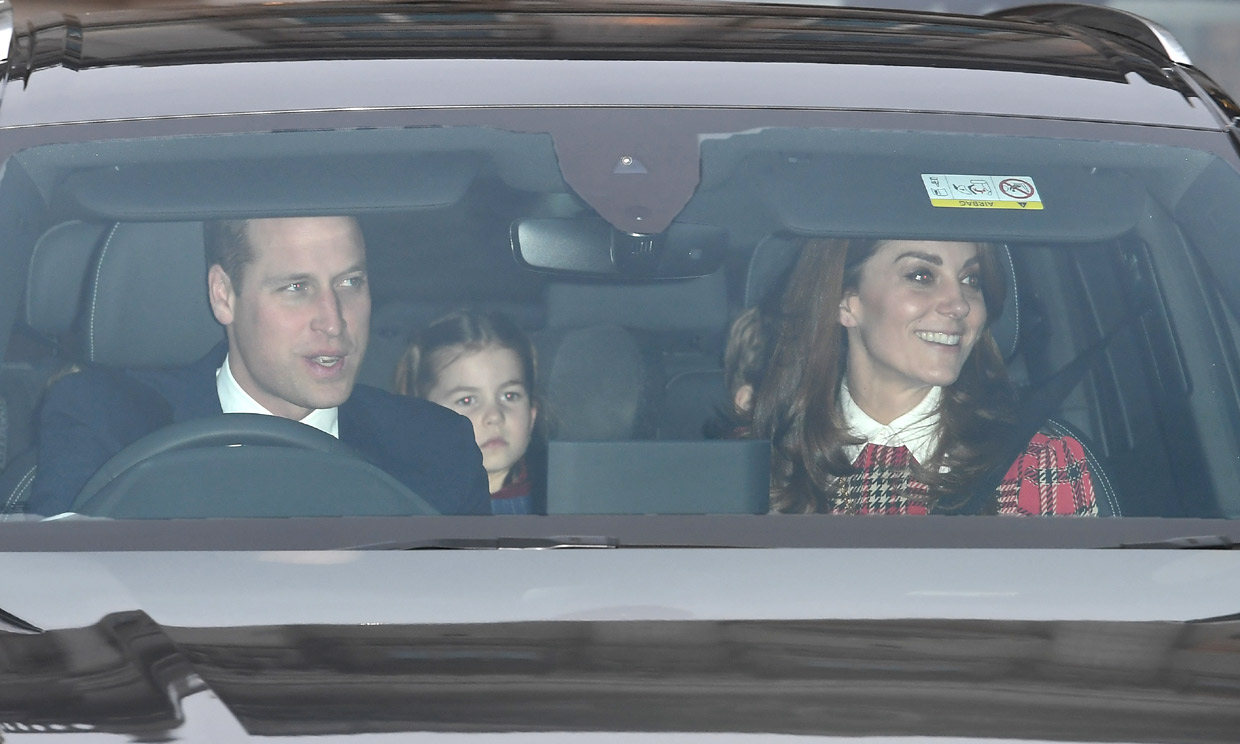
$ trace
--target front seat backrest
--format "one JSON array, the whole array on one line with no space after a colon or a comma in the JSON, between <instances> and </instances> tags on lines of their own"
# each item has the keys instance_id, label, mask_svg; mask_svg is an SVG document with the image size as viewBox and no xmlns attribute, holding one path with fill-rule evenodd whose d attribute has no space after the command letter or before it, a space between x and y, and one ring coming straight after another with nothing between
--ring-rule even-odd
<instances>
[{"instance_id":1,"label":"front seat backrest","mask_svg":"<svg viewBox=\"0 0 1240 744\"><path fill-rule=\"evenodd\" d=\"M223 330L211 312L207 296L203 230L201 222L172 222L164 223L118 223L108 231L94 265L87 290L86 341L87 360L105 365L129 367L155 367L184 365L196 361L224 338Z\"/></svg>"},{"instance_id":2,"label":"front seat backrest","mask_svg":"<svg viewBox=\"0 0 1240 744\"><path fill-rule=\"evenodd\" d=\"M221 326L215 321L207 303L205 262L201 222L99 224L73 221L54 226L37 243L30 262L26 302L26 322L47 339L59 341L76 329L81 333L83 349L57 362L89 361L114 366L168 366L186 364L196 360L224 337ZM0 512L21 511L34 473L34 450L20 455L0 480Z\"/></svg>"}]
</instances>

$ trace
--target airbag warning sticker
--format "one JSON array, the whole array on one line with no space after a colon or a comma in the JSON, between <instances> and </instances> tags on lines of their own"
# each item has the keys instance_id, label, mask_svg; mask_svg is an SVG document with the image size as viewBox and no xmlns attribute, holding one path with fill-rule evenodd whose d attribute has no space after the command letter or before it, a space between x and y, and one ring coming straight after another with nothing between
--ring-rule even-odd
<instances>
[{"instance_id":1,"label":"airbag warning sticker","mask_svg":"<svg viewBox=\"0 0 1240 744\"><path fill-rule=\"evenodd\" d=\"M988 209L1043 210L1043 203L1032 178L1027 176L1000 176L978 175L922 174L922 179L933 207Z\"/></svg>"}]
</instances>

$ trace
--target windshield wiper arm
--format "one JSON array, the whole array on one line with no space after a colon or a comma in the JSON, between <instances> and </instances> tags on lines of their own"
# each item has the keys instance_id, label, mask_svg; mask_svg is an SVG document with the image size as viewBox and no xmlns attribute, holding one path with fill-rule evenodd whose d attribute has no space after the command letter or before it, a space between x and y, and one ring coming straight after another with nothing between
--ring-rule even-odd
<instances>
[{"instance_id":1,"label":"windshield wiper arm","mask_svg":"<svg viewBox=\"0 0 1240 744\"><path fill-rule=\"evenodd\" d=\"M618 538L602 536L551 536L547 537L496 537L474 538L440 538L405 541L393 541L357 546L349 549L360 550L529 550L618 548L620 544Z\"/></svg>"},{"instance_id":2,"label":"windshield wiper arm","mask_svg":"<svg viewBox=\"0 0 1240 744\"><path fill-rule=\"evenodd\" d=\"M6 628L11 632L26 634L35 634L44 633L43 629L25 620L0 608L0 628Z\"/></svg>"},{"instance_id":3,"label":"windshield wiper arm","mask_svg":"<svg viewBox=\"0 0 1240 744\"><path fill-rule=\"evenodd\" d=\"M1228 537L1216 535L1208 535L1206 536L1192 536L1172 538L1150 542L1138 543L1122 543L1116 547L1122 549L1167 549L1190 550L1229 550L1240 549L1240 545Z\"/></svg>"}]
</instances>

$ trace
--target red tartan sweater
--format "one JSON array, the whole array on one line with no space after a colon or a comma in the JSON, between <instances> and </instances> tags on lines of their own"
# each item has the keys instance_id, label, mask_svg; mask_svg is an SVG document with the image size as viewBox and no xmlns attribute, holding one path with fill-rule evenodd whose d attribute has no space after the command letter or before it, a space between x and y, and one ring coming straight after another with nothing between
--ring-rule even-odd
<instances>
[{"instance_id":1,"label":"red tartan sweater","mask_svg":"<svg viewBox=\"0 0 1240 744\"><path fill-rule=\"evenodd\" d=\"M1093 485L1083 448L1077 439L1050 435L1040 432L1033 437L1025 451L1009 469L998 489L998 513L1008 515L1097 515ZM893 447L867 443L852 464L858 472L838 479L832 514L927 514L927 486L913 479L912 470L914 459L905 446Z\"/></svg>"}]
</instances>

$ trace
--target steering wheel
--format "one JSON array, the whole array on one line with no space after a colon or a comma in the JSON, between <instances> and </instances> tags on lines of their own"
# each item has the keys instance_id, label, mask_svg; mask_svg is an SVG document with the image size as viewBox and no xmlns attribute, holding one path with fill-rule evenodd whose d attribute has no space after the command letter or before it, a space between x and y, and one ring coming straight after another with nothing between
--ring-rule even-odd
<instances>
[{"instance_id":1,"label":"steering wheel","mask_svg":"<svg viewBox=\"0 0 1240 744\"><path fill-rule=\"evenodd\" d=\"M274 416L255 414L226 414L191 420L164 427L127 446L106 462L87 482L74 500L73 511L94 516L141 518L434 515L439 512L397 480L364 459L337 438L305 424Z\"/></svg>"}]
</instances>

